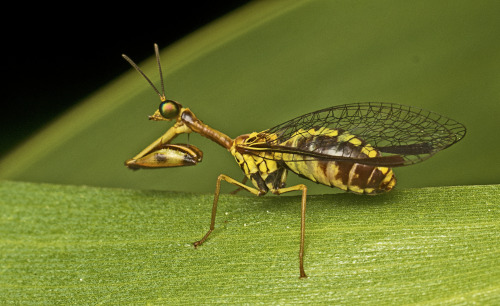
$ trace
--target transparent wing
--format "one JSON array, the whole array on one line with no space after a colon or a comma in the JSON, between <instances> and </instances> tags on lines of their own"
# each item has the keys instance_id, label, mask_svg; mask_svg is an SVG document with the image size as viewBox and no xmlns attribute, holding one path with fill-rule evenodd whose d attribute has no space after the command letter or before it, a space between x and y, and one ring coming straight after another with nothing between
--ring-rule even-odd
<instances>
[{"instance_id":1,"label":"transparent wing","mask_svg":"<svg viewBox=\"0 0 500 306\"><path fill-rule=\"evenodd\" d=\"M360 163L383 166L404 166L420 162L461 140L465 136L466 128L461 123L436 113L414 107L390 103L367 102L335 106L303 115L261 132L265 142L256 145L253 149L260 151L276 152L293 154L293 161L312 159L339 160L350 160ZM360 156L353 157L348 154L328 153L328 147L333 145L328 136L331 130L346 131L362 141L362 145L378 151L377 156L373 158L368 158ZM314 146L292 147L286 142L293 137L301 137L315 141ZM342 141L349 141L336 139L335 146L342 147Z\"/></svg>"}]
</instances>

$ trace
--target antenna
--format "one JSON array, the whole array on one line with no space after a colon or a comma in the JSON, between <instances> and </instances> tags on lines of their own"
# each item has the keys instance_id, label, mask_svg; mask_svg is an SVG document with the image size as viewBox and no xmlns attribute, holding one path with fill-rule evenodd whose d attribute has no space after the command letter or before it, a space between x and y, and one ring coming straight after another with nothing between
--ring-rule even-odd
<instances>
[{"instance_id":1,"label":"antenna","mask_svg":"<svg viewBox=\"0 0 500 306\"><path fill-rule=\"evenodd\" d=\"M159 49L157 44L155 42L154 46L156 58L157 63L158 67L161 84L162 94L163 100L165 100L165 93L163 77L162 72L160 58Z\"/></svg>"},{"instance_id":2,"label":"antenna","mask_svg":"<svg viewBox=\"0 0 500 306\"><path fill-rule=\"evenodd\" d=\"M156 58L157 62L160 76L162 93L160 93L153 83L139 67L135 62L126 55L122 53L122 57L134 68L142 75L158 95L160 97L161 101L165 101L166 99L165 95L163 79L161 67L160 60L158 45L154 43Z\"/></svg>"}]
</instances>

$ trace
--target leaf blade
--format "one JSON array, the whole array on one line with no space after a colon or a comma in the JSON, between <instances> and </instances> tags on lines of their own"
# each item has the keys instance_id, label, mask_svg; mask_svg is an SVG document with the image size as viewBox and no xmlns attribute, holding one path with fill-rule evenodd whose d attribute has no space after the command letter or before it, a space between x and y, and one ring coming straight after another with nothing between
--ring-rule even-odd
<instances>
[{"instance_id":1,"label":"leaf blade","mask_svg":"<svg viewBox=\"0 0 500 306\"><path fill-rule=\"evenodd\" d=\"M215 231L208 241L197 250L190 243L201 237L207 229L212 195L51 185L2 181L0 185L2 216L0 228L3 270L0 285L3 301L82 303L98 300L102 302L213 303L283 303L300 302L357 303L361 302L436 303L462 301L490 302L498 299L500 270L498 234L499 230L499 185L444 187L398 190L386 196L366 197L348 194L309 196L306 226L306 269L309 279L298 280L298 246L300 214L300 197L254 197L222 195Z\"/></svg>"}]
</instances>

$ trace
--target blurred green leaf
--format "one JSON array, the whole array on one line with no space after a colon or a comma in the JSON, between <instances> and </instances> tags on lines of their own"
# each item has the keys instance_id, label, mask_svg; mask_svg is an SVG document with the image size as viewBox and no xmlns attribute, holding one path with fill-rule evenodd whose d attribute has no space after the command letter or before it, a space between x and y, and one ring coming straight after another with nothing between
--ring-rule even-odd
<instances>
[{"instance_id":1,"label":"blurred green leaf","mask_svg":"<svg viewBox=\"0 0 500 306\"><path fill-rule=\"evenodd\" d=\"M143 304L147 303L172 304L255 304L260 303L367 304L497 304L500 300L500 214L499 185L427 188L396 190L389 194L373 197L346 194L309 196L306 227L306 247L305 268L310 278L298 279L298 260L300 213L300 196L260 197L221 195L215 231L202 247L194 249L191 244L205 233L209 224L212 195L184 193L50 185L1 181L0 186L0 304Z\"/></svg>"},{"instance_id":2,"label":"blurred green leaf","mask_svg":"<svg viewBox=\"0 0 500 306\"><path fill-rule=\"evenodd\" d=\"M233 137L245 133L266 129L301 114L334 105L363 101L382 101L402 103L432 110L464 123L469 130L465 140L420 165L396 169L399 187L410 187L499 183L500 164L496 154L500 149L500 134L496 133L500 111L500 39L500 1L434 1L257 1L193 34L162 52L168 97L182 103L208 124ZM243 175L231 156L209 141L197 135L178 140L193 143L204 151L204 162L196 167L155 171L130 171L123 166L123 161L133 156L164 132L171 124L147 121L147 116L153 113L160 101L145 81L131 67L130 72L93 95L0 161L0 178L15 180L69 184L184 191L212 192L217 174L224 173L239 179ZM152 58L140 65L153 80L158 80L155 62ZM314 184L310 189L311 193L326 193L334 190ZM292 174L290 185L299 182Z\"/></svg>"}]
</instances>

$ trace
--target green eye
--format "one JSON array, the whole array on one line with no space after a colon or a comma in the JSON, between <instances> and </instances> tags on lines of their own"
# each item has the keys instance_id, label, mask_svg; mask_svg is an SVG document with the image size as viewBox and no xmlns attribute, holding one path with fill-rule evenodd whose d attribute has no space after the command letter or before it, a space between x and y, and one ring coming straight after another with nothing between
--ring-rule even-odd
<instances>
[{"instance_id":1,"label":"green eye","mask_svg":"<svg viewBox=\"0 0 500 306\"><path fill-rule=\"evenodd\" d=\"M166 119L172 119L176 118L179 114L181 106L177 103L175 101L167 100L160 104L159 109L160 114Z\"/></svg>"}]
</instances>

